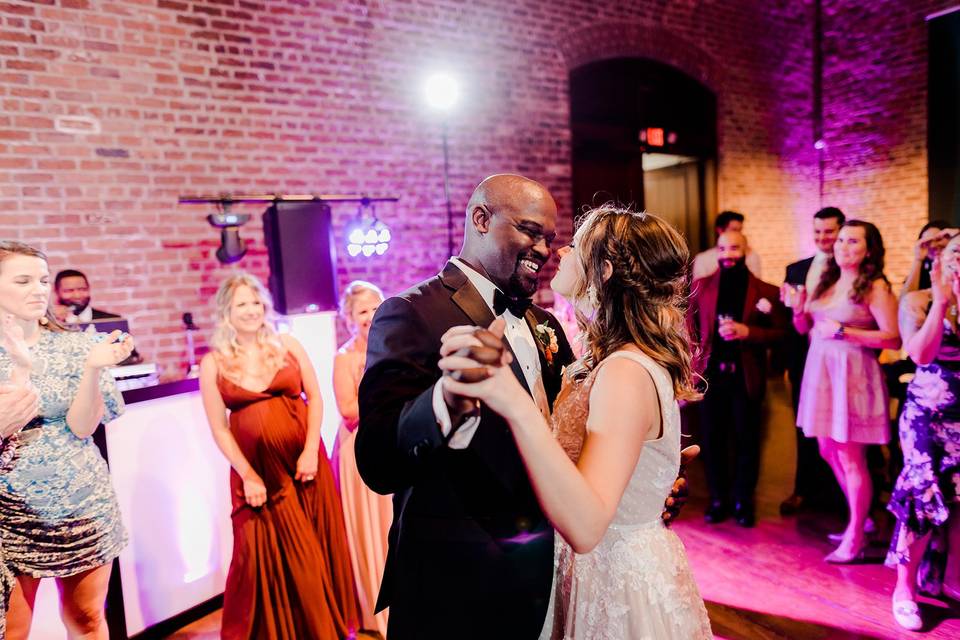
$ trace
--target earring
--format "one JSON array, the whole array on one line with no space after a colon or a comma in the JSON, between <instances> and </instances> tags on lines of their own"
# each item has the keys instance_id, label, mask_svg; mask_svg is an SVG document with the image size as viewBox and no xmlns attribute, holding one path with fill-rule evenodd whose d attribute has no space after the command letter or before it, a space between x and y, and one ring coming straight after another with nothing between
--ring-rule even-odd
<instances>
[{"instance_id":1,"label":"earring","mask_svg":"<svg viewBox=\"0 0 960 640\"><path fill-rule=\"evenodd\" d=\"M587 292L588 300L590 305L593 309L597 308L599 303L597 291L596 286L592 284L588 287Z\"/></svg>"},{"instance_id":2,"label":"earring","mask_svg":"<svg viewBox=\"0 0 960 640\"><path fill-rule=\"evenodd\" d=\"M39 319L39 323L43 326L44 326L48 325L49 321L47 317L45 316L44 316Z\"/></svg>"}]
</instances>

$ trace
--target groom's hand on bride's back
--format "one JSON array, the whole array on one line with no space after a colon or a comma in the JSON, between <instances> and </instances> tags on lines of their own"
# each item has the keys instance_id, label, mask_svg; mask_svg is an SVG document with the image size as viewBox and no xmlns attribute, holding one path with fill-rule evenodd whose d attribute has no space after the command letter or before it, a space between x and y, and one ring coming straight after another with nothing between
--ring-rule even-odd
<instances>
[{"instance_id":1,"label":"groom's hand on bride's back","mask_svg":"<svg viewBox=\"0 0 960 640\"><path fill-rule=\"evenodd\" d=\"M700 450L699 446L694 445L684 448L681 452L681 458L679 474L674 483L671 493L666 499L664 509L661 516L664 522L668 525L675 520L686 503L688 496L688 489L686 477L686 473L687 465L699 454Z\"/></svg>"}]
</instances>

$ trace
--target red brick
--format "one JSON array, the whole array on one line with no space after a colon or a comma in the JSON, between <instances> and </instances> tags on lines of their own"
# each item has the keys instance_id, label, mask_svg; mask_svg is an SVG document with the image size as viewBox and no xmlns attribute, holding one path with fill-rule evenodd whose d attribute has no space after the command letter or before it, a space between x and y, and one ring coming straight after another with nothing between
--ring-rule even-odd
<instances>
[{"instance_id":1,"label":"red brick","mask_svg":"<svg viewBox=\"0 0 960 640\"><path fill-rule=\"evenodd\" d=\"M233 267L220 266L212 256L219 236L203 219L210 207L176 205L177 196L186 191L341 192L397 194L401 202L377 208L398 239L386 256L365 261L339 256L339 283L360 277L380 282L391 292L436 272L447 254L438 121L420 106L417 79L435 60L462 69L468 90L463 107L451 119L451 192L459 234L463 206L477 180L496 171L523 171L547 184L561 208L560 241L572 231L568 74L577 64L620 55L646 56L681 69L717 91L720 134L717 208L740 208L748 215L747 230L771 281L780 278L785 263L809 251L809 217L818 206L817 157L810 138L812 3L572 0L533 4L494 0L480 4L446 0L370 4L363 16L355 4L209 0L112 3L131 15L109 14L96 3L13 3L0 1L0 11L16 5L17 28L7 21L0 32L0 53L7 62L47 63L50 71L28 66L0 76L3 115L14 121L0 130L0 197L9 198L16 222L0 216L0 234L15 227L20 238L34 237L59 265L80 264L96 268L95 295L130 316L144 354L161 362L166 376L183 369L178 314L188 307L209 327L210 295ZM886 235L891 279L904 275L910 240L926 214L925 103L925 15L956 0L877 1L825 0L825 200L877 221ZM17 124L57 115L92 116L100 120L100 134L72 135ZM255 219L240 232L253 246L239 266L263 277L267 272L258 207L248 207ZM339 203L333 207L337 245L357 206ZM136 290L135 283L160 280L164 290ZM62 223L65 236L44 239ZM48 222L79 214L83 222ZM97 156L120 148L128 157Z\"/></svg>"}]
</instances>

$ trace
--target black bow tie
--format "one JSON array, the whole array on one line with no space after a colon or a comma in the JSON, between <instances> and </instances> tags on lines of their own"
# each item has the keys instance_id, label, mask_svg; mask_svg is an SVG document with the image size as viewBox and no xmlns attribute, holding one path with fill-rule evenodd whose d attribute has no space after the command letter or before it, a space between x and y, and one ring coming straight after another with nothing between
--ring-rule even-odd
<instances>
[{"instance_id":1,"label":"black bow tie","mask_svg":"<svg viewBox=\"0 0 960 640\"><path fill-rule=\"evenodd\" d=\"M532 303L531 298L513 298L506 295L498 289L494 293L493 307L496 315L502 315L505 310L509 310L512 314L518 318L523 318L526 312L530 307Z\"/></svg>"}]
</instances>

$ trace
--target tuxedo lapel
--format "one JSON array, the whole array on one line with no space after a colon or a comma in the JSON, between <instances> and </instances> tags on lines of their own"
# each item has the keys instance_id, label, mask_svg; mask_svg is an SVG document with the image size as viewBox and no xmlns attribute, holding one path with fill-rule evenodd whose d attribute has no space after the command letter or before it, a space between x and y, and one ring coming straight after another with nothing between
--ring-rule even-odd
<instances>
[{"instance_id":1,"label":"tuxedo lapel","mask_svg":"<svg viewBox=\"0 0 960 640\"><path fill-rule=\"evenodd\" d=\"M700 320L702 331L700 338L702 344L712 343L712 341L716 326L716 322L719 282L719 269L715 274L706 279L701 281L702 291L700 295L700 306L701 316Z\"/></svg>"},{"instance_id":2,"label":"tuxedo lapel","mask_svg":"<svg viewBox=\"0 0 960 640\"><path fill-rule=\"evenodd\" d=\"M741 320L742 324L748 324L756 305L759 300L759 290L754 276L751 273L748 277L748 281Z\"/></svg>"},{"instance_id":3,"label":"tuxedo lapel","mask_svg":"<svg viewBox=\"0 0 960 640\"><path fill-rule=\"evenodd\" d=\"M449 261L440 277L445 286L454 291L450 299L478 326L486 328L494 321L495 317L490 308L479 293L459 267ZM531 393L520 362L505 336L502 340L505 347L510 353L512 357L511 368L515 376L527 392Z\"/></svg>"}]
</instances>

